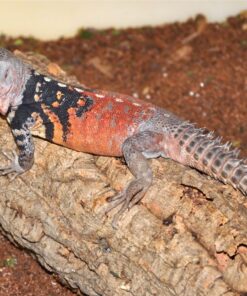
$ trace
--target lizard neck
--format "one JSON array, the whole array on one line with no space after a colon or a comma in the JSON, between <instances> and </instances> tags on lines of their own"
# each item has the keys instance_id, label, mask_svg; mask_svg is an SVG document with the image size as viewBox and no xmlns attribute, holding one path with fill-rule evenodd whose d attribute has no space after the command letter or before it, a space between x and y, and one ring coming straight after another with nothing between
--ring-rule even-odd
<instances>
[{"instance_id":1,"label":"lizard neck","mask_svg":"<svg viewBox=\"0 0 247 296\"><path fill-rule=\"evenodd\" d=\"M21 61L19 60L15 60L16 64L14 65L13 74L13 83L8 93L9 98L10 102L10 109L11 111L15 111L18 107L20 105L23 103L23 94L26 88L27 82L29 80L31 73L31 71L29 67Z\"/></svg>"}]
</instances>

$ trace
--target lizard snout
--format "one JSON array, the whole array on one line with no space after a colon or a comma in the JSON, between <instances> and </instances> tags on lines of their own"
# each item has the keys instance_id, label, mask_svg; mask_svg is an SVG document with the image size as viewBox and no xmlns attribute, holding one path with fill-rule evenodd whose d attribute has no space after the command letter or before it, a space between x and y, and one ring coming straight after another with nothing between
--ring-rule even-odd
<instances>
[{"instance_id":1,"label":"lizard snout","mask_svg":"<svg viewBox=\"0 0 247 296\"><path fill-rule=\"evenodd\" d=\"M3 102L0 102L0 114L5 115L6 115L7 112L9 108L9 104L6 102L7 103Z\"/></svg>"}]
</instances>

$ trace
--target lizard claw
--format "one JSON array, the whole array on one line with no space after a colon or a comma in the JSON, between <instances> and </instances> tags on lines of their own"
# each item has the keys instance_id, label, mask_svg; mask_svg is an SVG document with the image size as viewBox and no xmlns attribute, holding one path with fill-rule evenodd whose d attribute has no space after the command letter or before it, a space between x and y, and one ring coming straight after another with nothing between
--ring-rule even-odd
<instances>
[{"instance_id":1,"label":"lizard claw","mask_svg":"<svg viewBox=\"0 0 247 296\"><path fill-rule=\"evenodd\" d=\"M10 153L6 152L7 151L2 151L2 153L8 160L13 161L14 158L18 157L16 152L14 151L16 150L10 150Z\"/></svg>"},{"instance_id":2,"label":"lizard claw","mask_svg":"<svg viewBox=\"0 0 247 296\"><path fill-rule=\"evenodd\" d=\"M110 203L104 211L102 215L102 216L106 215L110 212L115 208L122 204L124 204L125 200L126 200L126 196L125 192L122 192L114 196L107 198L107 202L109 202ZM112 226L115 230L117 227L117 223L119 219L119 214L120 210L114 215L111 225L112 223Z\"/></svg>"},{"instance_id":3,"label":"lizard claw","mask_svg":"<svg viewBox=\"0 0 247 296\"><path fill-rule=\"evenodd\" d=\"M12 162L11 163L11 164L5 167L0 168L0 176L8 175L11 174L10 180L12 181L13 180L20 174L21 174L25 171L24 170L19 164L18 157L17 153L14 150L10 152L12 153L10 154L4 151L2 152L5 157Z\"/></svg>"}]
</instances>

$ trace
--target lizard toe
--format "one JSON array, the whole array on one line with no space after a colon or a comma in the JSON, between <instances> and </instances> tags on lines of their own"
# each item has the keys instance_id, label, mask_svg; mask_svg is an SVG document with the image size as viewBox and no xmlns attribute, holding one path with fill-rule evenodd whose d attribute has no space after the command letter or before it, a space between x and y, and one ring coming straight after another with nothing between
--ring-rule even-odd
<instances>
[{"instance_id":1,"label":"lizard toe","mask_svg":"<svg viewBox=\"0 0 247 296\"><path fill-rule=\"evenodd\" d=\"M5 157L10 161L11 161L11 164L7 166L3 167L0 168L0 176L2 176L12 174L10 178L11 181L15 179L18 175L23 173L24 172L23 168L19 165L18 157L17 153L13 150L10 154L5 151L2 152Z\"/></svg>"}]
</instances>

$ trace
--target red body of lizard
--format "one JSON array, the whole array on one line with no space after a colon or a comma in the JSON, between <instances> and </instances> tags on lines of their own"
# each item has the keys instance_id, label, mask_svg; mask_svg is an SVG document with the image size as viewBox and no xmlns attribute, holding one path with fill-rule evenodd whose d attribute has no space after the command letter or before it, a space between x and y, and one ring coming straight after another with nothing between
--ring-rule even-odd
<instances>
[{"instance_id":1,"label":"red body of lizard","mask_svg":"<svg viewBox=\"0 0 247 296\"><path fill-rule=\"evenodd\" d=\"M50 119L54 124L54 135L52 141L75 150L92 153L98 155L119 156L123 156L122 147L123 142L130 136L136 133L140 127L141 124L151 118L155 111L154 105L138 100L134 99L126 95L119 94L101 91L97 91L97 93L91 92L88 90L81 90L77 89L81 96L86 96L93 101L92 105L84 116L77 116L76 109L72 107L68 109L68 130L66 139L64 139L62 130L63 130L61 121L57 118L55 114L47 109L46 113ZM85 103L83 99L79 99L80 106L83 107Z\"/></svg>"}]
</instances>

